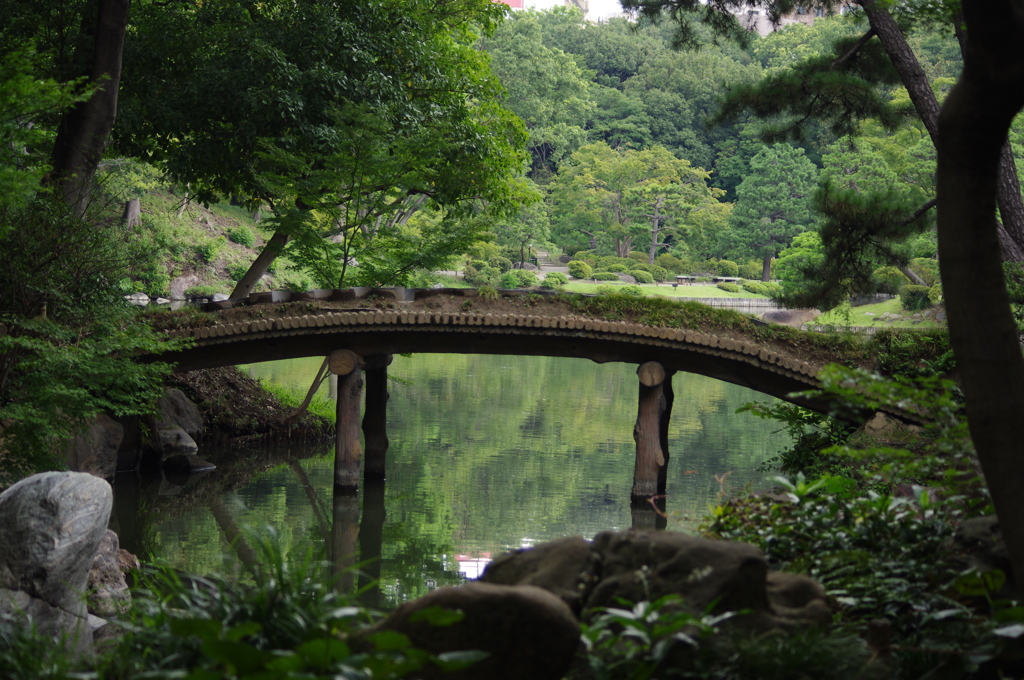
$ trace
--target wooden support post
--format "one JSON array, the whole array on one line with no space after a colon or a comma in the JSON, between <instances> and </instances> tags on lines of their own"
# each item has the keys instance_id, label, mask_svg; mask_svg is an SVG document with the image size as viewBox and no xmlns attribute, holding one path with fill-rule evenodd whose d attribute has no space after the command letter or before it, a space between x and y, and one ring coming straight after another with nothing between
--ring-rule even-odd
<instances>
[{"instance_id":1,"label":"wooden support post","mask_svg":"<svg viewBox=\"0 0 1024 680\"><path fill-rule=\"evenodd\" d=\"M365 363L366 386L365 407L362 427L365 444L364 480L383 480L385 476L385 462L389 441L387 435L387 404L389 397L387 386L387 368L393 360L393 354L368 356Z\"/></svg>"},{"instance_id":2,"label":"wooden support post","mask_svg":"<svg viewBox=\"0 0 1024 680\"><path fill-rule=\"evenodd\" d=\"M336 411L337 416L336 429L336 448L334 476L335 494L340 490L354 492L358 487L360 477L363 451L360 440L359 421L363 385L362 374L362 357L349 350L337 350L330 355L329 365L331 373L338 376Z\"/></svg>"},{"instance_id":3,"label":"wooden support post","mask_svg":"<svg viewBox=\"0 0 1024 680\"><path fill-rule=\"evenodd\" d=\"M341 594L352 594L356 581L355 573L356 553L359 530L359 507L358 494L352 490L335 485L333 497L333 521L331 541L331 567L336 589Z\"/></svg>"},{"instance_id":4,"label":"wooden support post","mask_svg":"<svg viewBox=\"0 0 1024 680\"><path fill-rule=\"evenodd\" d=\"M639 382L638 415L634 429L634 437L636 444L636 452L634 476L631 498L633 502L646 502L647 498L658 494L659 475L666 464L660 436L662 415L665 405L663 384L667 373L661 363L650 361L640 365L637 371Z\"/></svg>"},{"instance_id":5,"label":"wooden support post","mask_svg":"<svg viewBox=\"0 0 1024 680\"><path fill-rule=\"evenodd\" d=\"M663 405L659 420L659 437L664 463L659 469L657 489L658 495L664 496L667 492L667 473L670 457L668 443L668 430L674 402L674 392L672 384L672 380L676 372L675 370L666 369L666 375L663 384ZM662 509L664 509L664 499L662 499Z\"/></svg>"},{"instance_id":6,"label":"wooden support post","mask_svg":"<svg viewBox=\"0 0 1024 680\"><path fill-rule=\"evenodd\" d=\"M363 606L376 610L381 608L381 593L380 586L383 531L386 516L385 505L385 484L383 480L370 480L364 484L362 515L358 534L360 566L358 586L359 600Z\"/></svg>"}]
</instances>

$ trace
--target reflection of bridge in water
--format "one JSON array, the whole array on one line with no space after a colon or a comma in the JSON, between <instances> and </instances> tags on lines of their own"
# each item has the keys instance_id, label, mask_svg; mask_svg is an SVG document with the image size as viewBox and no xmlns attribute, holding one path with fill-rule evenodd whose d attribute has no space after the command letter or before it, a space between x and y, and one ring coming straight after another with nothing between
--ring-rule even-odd
<instances>
[{"instance_id":1,"label":"reflection of bridge in water","mask_svg":"<svg viewBox=\"0 0 1024 680\"><path fill-rule=\"evenodd\" d=\"M741 329L712 333L696 328L671 328L579 316L567 305L551 299L529 306L522 304L507 312L508 302L492 311L475 290L350 289L299 294L261 293L244 300L214 303L206 308L213 313L192 328L170 331L172 337L193 339L191 348L156 356L187 370L309 356L326 356L325 365L338 379L335 487L355 490L361 480L383 479L386 449L387 366L395 353L445 353L531 355L587 358L597 362L622 362L638 364L638 414L634 431L636 450L632 498L641 501L665 492L668 459L667 435L673 400L672 375L680 370L723 380L819 410L827 406L812 399L793 397L792 393L817 387L817 366L804 362L785 347L757 341ZM359 412L365 394L366 409L361 426L365 439L365 450L360 440ZM370 299L376 307L357 307Z\"/></svg>"}]
</instances>

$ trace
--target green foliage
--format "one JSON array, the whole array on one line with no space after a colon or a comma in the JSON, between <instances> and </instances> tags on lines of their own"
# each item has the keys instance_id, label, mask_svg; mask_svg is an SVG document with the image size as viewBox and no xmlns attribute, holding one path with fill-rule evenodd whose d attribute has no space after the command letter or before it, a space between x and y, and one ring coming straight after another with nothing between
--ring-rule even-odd
<instances>
[{"instance_id":1,"label":"green foliage","mask_svg":"<svg viewBox=\"0 0 1024 680\"><path fill-rule=\"evenodd\" d=\"M235 583L195 577L185 581L170 569L147 572L133 599L133 617L127 631L111 652L96 663L103 677L179 677L187 673L190 678L284 679L297 677L398 678L422 668L437 666L447 671L464 668L484 657L481 653L466 651L435 656L413 647L405 636L391 631L368 631L377 614L354 605L335 591L330 566L308 554L284 558L271 533L267 539L247 532L235 540L234 549L246 557L245 578ZM462 618L460 613L442 610L426 611L424 618L433 625L447 625Z\"/></svg>"},{"instance_id":2,"label":"green foliage","mask_svg":"<svg viewBox=\"0 0 1024 680\"><path fill-rule=\"evenodd\" d=\"M671 274L683 274L684 270L688 268L688 264L678 257L669 253L662 253L656 257L655 261L656 265L661 267Z\"/></svg>"},{"instance_id":3,"label":"green foliage","mask_svg":"<svg viewBox=\"0 0 1024 680\"><path fill-rule=\"evenodd\" d=\"M637 285L625 285L617 290L617 294L628 297L644 297L643 289Z\"/></svg>"},{"instance_id":4,"label":"green foliage","mask_svg":"<svg viewBox=\"0 0 1024 680\"><path fill-rule=\"evenodd\" d=\"M256 241L256 237L252 229L245 226L231 227L227 231L227 237L230 241L248 248L254 248Z\"/></svg>"},{"instance_id":5,"label":"green foliage","mask_svg":"<svg viewBox=\"0 0 1024 680\"><path fill-rule=\"evenodd\" d=\"M215 294L223 291L218 286L205 284L188 287L184 292L185 297L189 299L210 298Z\"/></svg>"},{"instance_id":6,"label":"green foliage","mask_svg":"<svg viewBox=\"0 0 1024 680\"><path fill-rule=\"evenodd\" d=\"M633 276L637 283L646 284L650 284L654 283L654 278L651 273L643 270L635 269L637 270L631 270L627 273L631 276Z\"/></svg>"},{"instance_id":7,"label":"green foliage","mask_svg":"<svg viewBox=\"0 0 1024 680\"><path fill-rule=\"evenodd\" d=\"M510 259L503 257L498 256L490 258L488 261L489 266L496 269L502 274L508 271L512 268L512 262Z\"/></svg>"},{"instance_id":8,"label":"green foliage","mask_svg":"<svg viewBox=\"0 0 1024 680\"><path fill-rule=\"evenodd\" d=\"M224 239L222 238L212 239L196 245L195 248L197 254L203 262L211 264L215 261L224 247L225 243Z\"/></svg>"},{"instance_id":9,"label":"green foliage","mask_svg":"<svg viewBox=\"0 0 1024 680\"><path fill-rule=\"evenodd\" d=\"M727 292L736 293L740 292L741 289L740 286L734 283L726 282L721 282L717 284L718 288Z\"/></svg>"},{"instance_id":10,"label":"green foliage","mask_svg":"<svg viewBox=\"0 0 1024 680\"><path fill-rule=\"evenodd\" d=\"M526 288L538 285L539 281L536 275L533 271L520 269L514 269L502 275L500 280L502 288Z\"/></svg>"},{"instance_id":11,"label":"green foliage","mask_svg":"<svg viewBox=\"0 0 1024 680\"><path fill-rule=\"evenodd\" d=\"M911 260L910 267L914 272L924 280L926 285L933 286L940 282L939 265L937 260L932 258L916 258Z\"/></svg>"},{"instance_id":12,"label":"green foliage","mask_svg":"<svg viewBox=\"0 0 1024 680\"><path fill-rule=\"evenodd\" d=\"M566 285L568 282L568 278L565 274L558 272L548 272L545 277L542 285L546 288L554 288Z\"/></svg>"},{"instance_id":13,"label":"green foliage","mask_svg":"<svg viewBox=\"0 0 1024 680\"><path fill-rule=\"evenodd\" d=\"M754 261L750 261L738 265L738 276L750 280L758 280L762 277L763 266L761 262Z\"/></svg>"},{"instance_id":14,"label":"green foliage","mask_svg":"<svg viewBox=\"0 0 1024 680\"><path fill-rule=\"evenodd\" d=\"M568 263L569 274L576 279L590 279L593 271L590 265L585 262L577 260L573 260Z\"/></svg>"},{"instance_id":15,"label":"green foliage","mask_svg":"<svg viewBox=\"0 0 1024 680\"><path fill-rule=\"evenodd\" d=\"M717 273L722 276L733 277L739 277L739 269L737 263L727 260L721 260L717 262Z\"/></svg>"},{"instance_id":16,"label":"green foliage","mask_svg":"<svg viewBox=\"0 0 1024 680\"><path fill-rule=\"evenodd\" d=\"M876 269L872 274L872 279L876 282L878 291L886 294L895 295L904 286L910 284L909 278L895 266L884 266Z\"/></svg>"},{"instance_id":17,"label":"green foliage","mask_svg":"<svg viewBox=\"0 0 1024 680\"><path fill-rule=\"evenodd\" d=\"M742 289L755 294L768 296L770 294L768 286L760 282L747 281L742 284Z\"/></svg>"},{"instance_id":18,"label":"green foliage","mask_svg":"<svg viewBox=\"0 0 1024 680\"><path fill-rule=\"evenodd\" d=\"M777 469L787 475L805 475L813 479L840 471L843 467L838 459L821 453L823 449L845 443L851 433L850 425L821 413L788 403L756 402L745 404L736 413L748 412L760 418L774 420L781 424L793 442L792 446L764 462L762 470Z\"/></svg>"},{"instance_id":19,"label":"green foliage","mask_svg":"<svg viewBox=\"0 0 1024 680\"><path fill-rule=\"evenodd\" d=\"M900 302L904 309L912 311L919 311L932 305L930 298L931 291L927 286L911 285L904 285L899 288L899 296Z\"/></svg>"},{"instance_id":20,"label":"green foliage","mask_svg":"<svg viewBox=\"0 0 1024 680\"><path fill-rule=\"evenodd\" d=\"M636 263L646 264L648 260L648 254L643 252L634 250L627 253L625 260L626 259L630 260Z\"/></svg>"},{"instance_id":21,"label":"green foliage","mask_svg":"<svg viewBox=\"0 0 1024 680\"><path fill-rule=\"evenodd\" d=\"M617 274L610 272L594 272L590 278L597 281L618 281L620 280Z\"/></svg>"},{"instance_id":22,"label":"green foliage","mask_svg":"<svg viewBox=\"0 0 1024 680\"><path fill-rule=\"evenodd\" d=\"M249 266L243 263L233 263L227 265L226 268L229 278L234 281L239 281L245 274L248 270Z\"/></svg>"},{"instance_id":23,"label":"green foliage","mask_svg":"<svg viewBox=\"0 0 1024 680\"><path fill-rule=\"evenodd\" d=\"M693 652L718 631L718 625L732 617L734 613L694 615L685 610L678 595L667 595L650 602L640 602L628 608L602 608L583 614L588 623L582 626L581 639L586 651L589 668L597 680L644 680L655 677L682 677L682 669L668 667L681 648Z\"/></svg>"},{"instance_id":24,"label":"green foliage","mask_svg":"<svg viewBox=\"0 0 1024 680\"><path fill-rule=\"evenodd\" d=\"M0 421L4 421L5 455L0 461L3 473L20 475L64 465L55 458L64 444L100 411L120 415L147 413L160 391L160 382L170 369L165 364L142 364L131 360L132 354L166 348L159 335L137 320L135 310L122 299L135 262L143 259L119 223L91 224L73 216L61 200L44 197L23 209L0 209L1 247L6 264L0 272L0 321L7 329L0 341Z\"/></svg>"},{"instance_id":25,"label":"green foliage","mask_svg":"<svg viewBox=\"0 0 1024 680\"><path fill-rule=\"evenodd\" d=\"M608 285L599 285L596 289L596 293L600 296L608 296L613 295L616 291L618 289L614 286Z\"/></svg>"},{"instance_id":26,"label":"green foliage","mask_svg":"<svg viewBox=\"0 0 1024 680\"><path fill-rule=\"evenodd\" d=\"M610 262L601 266L599 271L618 273L624 273L629 271L629 264L622 262Z\"/></svg>"},{"instance_id":27,"label":"green foliage","mask_svg":"<svg viewBox=\"0 0 1024 680\"><path fill-rule=\"evenodd\" d=\"M663 282L668 281L672 278L671 275L667 269L656 264L657 265L647 265L651 268L649 270L655 281Z\"/></svg>"}]
</instances>

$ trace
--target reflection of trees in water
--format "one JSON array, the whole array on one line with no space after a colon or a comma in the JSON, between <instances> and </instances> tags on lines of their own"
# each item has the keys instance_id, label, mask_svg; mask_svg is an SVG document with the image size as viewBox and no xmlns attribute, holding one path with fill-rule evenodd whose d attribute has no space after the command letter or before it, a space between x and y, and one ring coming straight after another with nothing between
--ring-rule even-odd
<instances>
[{"instance_id":1,"label":"reflection of trees in water","mask_svg":"<svg viewBox=\"0 0 1024 680\"><path fill-rule=\"evenodd\" d=\"M374 533L379 537L381 560L361 567L358 586L365 586L379 571L383 589L366 594L386 606L425 593L430 586L461 582L454 554L480 551L495 552L519 546L525 538L540 541L571 534L590 536L604 529L629 527L634 521L627 499L632 479L637 390L635 367L553 358L435 355L396 359L389 372L409 381L390 385L387 489L375 498L381 513L373 517L367 510L368 485L361 490L361 513L346 515L359 563L374 552ZM744 403L759 397L754 393L698 376L677 373L674 382L676 401L669 433L671 455L668 508L700 515L719 489L713 474L759 463L772 424L733 412ZM303 460L297 471L293 464L263 475L237 492L238 503L230 506L239 524L276 527L287 549L311 541L325 549L331 544L322 527L338 528L331 506L332 454L323 459ZM155 533L157 548L179 558L178 543L198 544L203 555L187 558L200 569L231 569L221 556L226 547L217 524L207 512L164 525ZM305 373L314 373L321 360L312 358Z\"/></svg>"}]
</instances>

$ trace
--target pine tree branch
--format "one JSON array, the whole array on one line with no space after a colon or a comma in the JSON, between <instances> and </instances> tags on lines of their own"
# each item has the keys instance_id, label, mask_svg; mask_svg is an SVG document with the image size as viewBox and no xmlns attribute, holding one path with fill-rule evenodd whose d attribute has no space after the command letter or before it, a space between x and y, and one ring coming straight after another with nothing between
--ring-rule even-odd
<instances>
[{"instance_id":1,"label":"pine tree branch","mask_svg":"<svg viewBox=\"0 0 1024 680\"><path fill-rule=\"evenodd\" d=\"M871 28L844 54L833 61L830 67L834 70L842 67L855 58L871 38L875 37L875 29Z\"/></svg>"},{"instance_id":2,"label":"pine tree branch","mask_svg":"<svg viewBox=\"0 0 1024 680\"><path fill-rule=\"evenodd\" d=\"M917 211L915 211L911 217L901 223L901 226L906 226L915 222L937 205L937 199L933 198L920 207Z\"/></svg>"}]
</instances>

